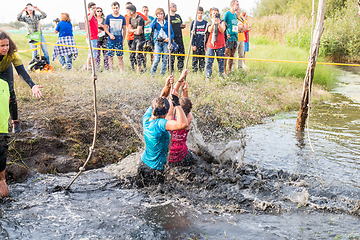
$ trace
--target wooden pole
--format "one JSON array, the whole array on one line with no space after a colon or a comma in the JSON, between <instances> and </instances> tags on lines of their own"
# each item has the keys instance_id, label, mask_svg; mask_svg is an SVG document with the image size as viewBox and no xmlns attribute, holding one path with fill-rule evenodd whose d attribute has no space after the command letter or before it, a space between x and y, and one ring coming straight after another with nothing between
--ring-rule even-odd
<instances>
[{"instance_id":1,"label":"wooden pole","mask_svg":"<svg viewBox=\"0 0 360 240\"><path fill-rule=\"evenodd\" d=\"M296 124L296 131L303 131L305 127L306 120L308 116L308 109L310 106L310 102L309 102L311 91L310 91L313 79L315 69L318 55L319 51L319 47L321 38L324 28L324 16L325 12L326 0L319 0L319 4L318 8L317 19L313 37L313 42L310 49L310 55L308 61L308 66L306 71L306 75L304 80L304 84L301 102Z\"/></svg>"}]
</instances>

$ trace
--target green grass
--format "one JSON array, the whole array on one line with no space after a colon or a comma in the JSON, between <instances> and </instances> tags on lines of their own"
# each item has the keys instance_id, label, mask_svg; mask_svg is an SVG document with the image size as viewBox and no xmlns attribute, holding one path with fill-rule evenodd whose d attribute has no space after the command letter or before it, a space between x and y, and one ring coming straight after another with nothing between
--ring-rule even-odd
<instances>
[{"instance_id":1,"label":"green grass","mask_svg":"<svg viewBox=\"0 0 360 240\"><path fill-rule=\"evenodd\" d=\"M217 72L217 65L216 60L213 67L213 77L209 80L205 80L205 73L191 73L191 58L188 67L190 71L188 77L190 97L193 101L194 111L201 126L207 128L211 131L218 127L227 127L238 129L259 122L265 116L296 109L299 105L307 64L272 63L247 60L246 65L250 67L245 70L237 70L224 78L219 78ZM123 101L130 101L129 104L136 105L140 109L148 106L151 99L160 93L166 77L159 74L151 77L149 71L143 74L138 74L130 70L129 54L125 52L124 59L126 73L120 76L118 68L114 68L114 72L103 71L98 73L99 104L103 102L112 105L116 105L118 100ZM73 62L74 69L70 71L62 70L57 60L51 63L57 71L51 74L42 74L30 73L35 82L44 85L44 94L47 100L55 104L61 104L68 99L86 99L92 96L92 88L90 83L91 73L84 71L80 71L85 63L89 50L79 49L79 57ZM271 45L256 45L250 42L250 46L256 46L245 56L249 58L307 61L307 52L300 49L280 46L271 42ZM336 68L317 65L312 100L319 101L329 98L329 94L322 89L331 87L336 78ZM17 81L18 101L35 101L30 97L28 87L21 81ZM24 34L10 34L20 50L30 49ZM75 35L75 40L78 46L86 46L85 35ZM55 43L58 35L46 33L45 38L47 42ZM25 65L31 60L31 53L20 53ZM186 50L188 47L189 37L185 37L184 42ZM52 56L53 46L48 46L49 52ZM175 78L179 77L179 71L174 71ZM148 68L150 68L150 60L148 56ZM115 65L118 59L114 59Z\"/></svg>"}]
</instances>

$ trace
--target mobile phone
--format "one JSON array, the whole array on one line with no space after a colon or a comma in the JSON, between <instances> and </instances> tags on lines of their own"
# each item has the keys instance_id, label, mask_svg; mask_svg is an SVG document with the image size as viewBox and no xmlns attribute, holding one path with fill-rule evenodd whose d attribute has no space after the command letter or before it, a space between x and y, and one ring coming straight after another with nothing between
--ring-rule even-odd
<instances>
[{"instance_id":1,"label":"mobile phone","mask_svg":"<svg viewBox=\"0 0 360 240\"><path fill-rule=\"evenodd\" d=\"M27 9L27 11L33 11L34 10L33 6L28 6Z\"/></svg>"}]
</instances>

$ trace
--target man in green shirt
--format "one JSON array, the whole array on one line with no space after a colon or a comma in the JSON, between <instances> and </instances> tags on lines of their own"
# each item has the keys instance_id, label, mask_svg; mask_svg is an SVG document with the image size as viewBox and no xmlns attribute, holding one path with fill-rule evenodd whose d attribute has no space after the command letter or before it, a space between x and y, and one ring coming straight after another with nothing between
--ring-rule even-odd
<instances>
[{"instance_id":1,"label":"man in green shirt","mask_svg":"<svg viewBox=\"0 0 360 240\"><path fill-rule=\"evenodd\" d=\"M236 50L237 46L238 34L238 24L236 12L239 8L239 4L237 0L232 0L230 3L231 9L224 14L223 19L227 25L226 36L225 57L234 57ZM225 59L224 62L224 75L225 75L232 72L233 59L229 59L229 60ZM227 67L227 62L229 62L229 70L227 73L226 65Z\"/></svg>"},{"instance_id":2,"label":"man in green shirt","mask_svg":"<svg viewBox=\"0 0 360 240\"><path fill-rule=\"evenodd\" d=\"M7 197L9 192L8 187L6 183L5 173L7 153L8 146L7 145L7 138L9 137L8 132L8 121L10 113L9 112L9 104L10 96L9 87L7 82L1 79L0 80L0 197Z\"/></svg>"}]
</instances>

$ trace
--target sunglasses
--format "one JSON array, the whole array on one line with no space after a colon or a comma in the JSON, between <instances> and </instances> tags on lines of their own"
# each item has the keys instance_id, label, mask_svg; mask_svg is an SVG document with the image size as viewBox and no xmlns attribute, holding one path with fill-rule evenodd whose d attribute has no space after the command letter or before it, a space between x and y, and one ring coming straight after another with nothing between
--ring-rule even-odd
<instances>
[{"instance_id":1,"label":"sunglasses","mask_svg":"<svg viewBox=\"0 0 360 240\"><path fill-rule=\"evenodd\" d=\"M99 11L95 11L98 12L103 12L101 10L97 10Z\"/></svg>"},{"instance_id":2,"label":"sunglasses","mask_svg":"<svg viewBox=\"0 0 360 240\"><path fill-rule=\"evenodd\" d=\"M177 5L173 5L172 7L177 7Z\"/></svg>"}]
</instances>

